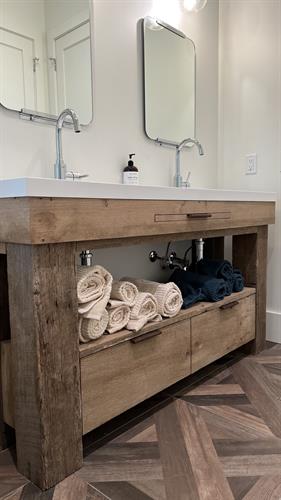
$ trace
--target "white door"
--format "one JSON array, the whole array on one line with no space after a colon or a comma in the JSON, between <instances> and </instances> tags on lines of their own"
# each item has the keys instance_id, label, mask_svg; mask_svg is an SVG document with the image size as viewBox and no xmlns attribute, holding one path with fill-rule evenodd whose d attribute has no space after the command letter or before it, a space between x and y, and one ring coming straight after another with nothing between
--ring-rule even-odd
<instances>
[{"instance_id":1,"label":"white door","mask_svg":"<svg viewBox=\"0 0 281 500\"><path fill-rule=\"evenodd\" d=\"M57 111L58 113L67 107L73 108L78 113L81 123L88 124L92 118L92 93L91 54L90 29L89 20L83 24L55 39L56 76L57 96Z\"/></svg>"},{"instance_id":2,"label":"white door","mask_svg":"<svg viewBox=\"0 0 281 500\"><path fill-rule=\"evenodd\" d=\"M16 33L0 28L0 103L9 108L19 110L23 108L28 109L36 109L36 88L33 68L34 62L34 45L33 40Z\"/></svg>"}]
</instances>

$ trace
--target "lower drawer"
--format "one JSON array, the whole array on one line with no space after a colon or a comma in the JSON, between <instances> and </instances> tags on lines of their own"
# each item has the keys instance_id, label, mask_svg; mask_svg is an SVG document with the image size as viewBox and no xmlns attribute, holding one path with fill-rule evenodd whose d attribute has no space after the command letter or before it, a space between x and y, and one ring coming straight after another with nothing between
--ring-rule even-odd
<instances>
[{"instance_id":1,"label":"lower drawer","mask_svg":"<svg viewBox=\"0 0 281 500\"><path fill-rule=\"evenodd\" d=\"M81 381L82 395L83 429L84 434L112 418L188 375L191 371L190 360L190 320L185 320L154 332L152 338L150 333L103 350L81 359Z\"/></svg>"},{"instance_id":2,"label":"lower drawer","mask_svg":"<svg viewBox=\"0 0 281 500\"><path fill-rule=\"evenodd\" d=\"M255 294L238 301L234 301L226 305L222 304L218 308L195 317L191 319L191 324L192 338L191 342L192 364L192 374L196 371L240 346L245 344L255 338Z\"/></svg>"}]
</instances>

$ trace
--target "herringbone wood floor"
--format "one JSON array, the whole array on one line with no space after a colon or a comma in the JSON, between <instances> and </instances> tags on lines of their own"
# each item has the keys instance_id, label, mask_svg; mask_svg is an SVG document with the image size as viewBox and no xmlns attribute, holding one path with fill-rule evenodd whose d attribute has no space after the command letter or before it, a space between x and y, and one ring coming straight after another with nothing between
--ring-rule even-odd
<instances>
[{"instance_id":1,"label":"herringbone wood floor","mask_svg":"<svg viewBox=\"0 0 281 500\"><path fill-rule=\"evenodd\" d=\"M209 368L209 375L204 377L204 373L181 384L181 390L166 393L161 405L139 418L138 424L129 423L123 433L117 431L115 437L99 448L95 445L88 446L83 468L53 489L43 493L17 473L10 452L6 450L0 454L0 498L16 500L93 500L97 499L128 500L281 500L281 345L277 345L254 357L246 357L219 371L217 365L215 376Z\"/></svg>"}]
</instances>

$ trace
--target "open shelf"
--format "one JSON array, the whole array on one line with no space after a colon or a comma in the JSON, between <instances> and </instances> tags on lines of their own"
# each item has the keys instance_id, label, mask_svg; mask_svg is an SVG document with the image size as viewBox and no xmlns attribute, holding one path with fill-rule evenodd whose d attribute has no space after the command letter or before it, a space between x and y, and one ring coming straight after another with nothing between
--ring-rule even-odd
<instances>
[{"instance_id":1,"label":"open shelf","mask_svg":"<svg viewBox=\"0 0 281 500\"><path fill-rule=\"evenodd\" d=\"M159 322L153 322L149 323L139 331L135 332L125 329L113 334L104 335L97 340L92 341L86 344L80 344L79 348L80 352L80 358L86 357L94 353L105 349L124 342L133 338L170 325L202 314L205 312L219 308L223 305L234 301L240 300L256 293L256 289L247 287L241 292L234 293L226 297L222 301L216 302L199 302L187 309L181 311L175 316L171 318L166 318Z\"/></svg>"}]
</instances>

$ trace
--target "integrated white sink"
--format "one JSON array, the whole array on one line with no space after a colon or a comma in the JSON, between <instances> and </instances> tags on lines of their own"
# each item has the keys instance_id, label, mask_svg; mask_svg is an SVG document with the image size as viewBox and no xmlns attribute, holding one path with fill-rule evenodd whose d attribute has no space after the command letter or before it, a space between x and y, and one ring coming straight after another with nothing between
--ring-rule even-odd
<instances>
[{"instance_id":1,"label":"integrated white sink","mask_svg":"<svg viewBox=\"0 0 281 500\"><path fill-rule=\"evenodd\" d=\"M132 186L120 184L71 181L43 178L30 178L26 177L3 180L0 180L0 198L29 197L96 198L107 199L115 199L178 200L241 201L276 201L278 194L271 192L262 192L230 190L181 188L157 186Z\"/></svg>"}]
</instances>

